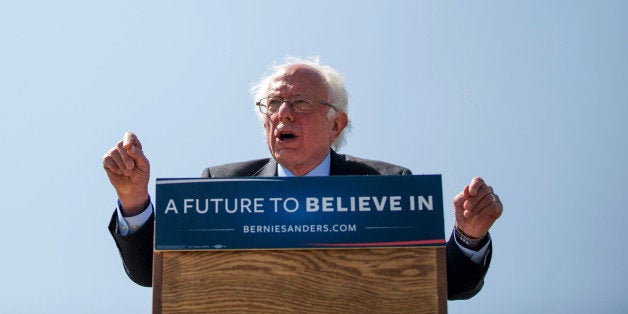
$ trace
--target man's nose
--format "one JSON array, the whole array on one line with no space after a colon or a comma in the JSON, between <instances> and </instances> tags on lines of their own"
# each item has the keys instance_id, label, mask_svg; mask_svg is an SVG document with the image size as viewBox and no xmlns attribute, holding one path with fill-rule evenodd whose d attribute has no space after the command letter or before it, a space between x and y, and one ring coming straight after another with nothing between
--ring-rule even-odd
<instances>
[{"instance_id":1,"label":"man's nose","mask_svg":"<svg viewBox=\"0 0 628 314\"><path fill-rule=\"evenodd\" d=\"M292 121L294 121L294 113L292 110L292 103L288 101L284 100L279 108L279 109L277 113L279 119L282 120L286 119Z\"/></svg>"}]
</instances>

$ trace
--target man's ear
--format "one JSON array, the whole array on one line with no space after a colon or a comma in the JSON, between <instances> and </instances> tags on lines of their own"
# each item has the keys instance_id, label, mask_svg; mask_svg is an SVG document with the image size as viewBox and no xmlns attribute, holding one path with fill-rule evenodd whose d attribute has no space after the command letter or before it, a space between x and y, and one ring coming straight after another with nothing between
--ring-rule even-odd
<instances>
[{"instance_id":1,"label":"man's ear","mask_svg":"<svg viewBox=\"0 0 628 314\"><path fill-rule=\"evenodd\" d=\"M347 114L343 112L339 112L334 118L334 122L332 127L332 131L334 131L334 139L332 140L335 140L348 124L348 118Z\"/></svg>"}]
</instances>

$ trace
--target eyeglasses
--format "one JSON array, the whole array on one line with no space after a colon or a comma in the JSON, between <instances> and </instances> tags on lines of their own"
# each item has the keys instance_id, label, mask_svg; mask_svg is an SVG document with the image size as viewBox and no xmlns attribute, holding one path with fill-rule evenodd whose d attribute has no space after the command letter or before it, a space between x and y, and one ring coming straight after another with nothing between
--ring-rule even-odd
<instances>
[{"instance_id":1,"label":"eyeglasses","mask_svg":"<svg viewBox=\"0 0 628 314\"><path fill-rule=\"evenodd\" d=\"M315 100L308 96L304 95L300 95L289 99L285 99L280 97L272 96L263 98L256 103L260 112L267 115L272 115L277 113L284 102L288 104L292 110L296 113L308 113L313 111L315 103L321 104L332 108L335 110L337 110L333 105L329 103L322 100Z\"/></svg>"}]
</instances>

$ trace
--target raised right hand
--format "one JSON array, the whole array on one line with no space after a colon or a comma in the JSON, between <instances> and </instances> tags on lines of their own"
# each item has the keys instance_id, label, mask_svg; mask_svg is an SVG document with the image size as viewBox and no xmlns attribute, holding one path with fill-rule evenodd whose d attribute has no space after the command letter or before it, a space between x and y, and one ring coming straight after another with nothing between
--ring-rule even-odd
<instances>
[{"instance_id":1,"label":"raised right hand","mask_svg":"<svg viewBox=\"0 0 628 314\"><path fill-rule=\"evenodd\" d=\"M150 174L150 165L142 150L142 146L136 135L127 131L122 140L118 142L116 146L110 149L103 157L103 166L111 183L115 189L123 208L123 212L124 216L133 216L138 214L145 210L149 203L148 185Z\"/></svg>"}]
</instances>

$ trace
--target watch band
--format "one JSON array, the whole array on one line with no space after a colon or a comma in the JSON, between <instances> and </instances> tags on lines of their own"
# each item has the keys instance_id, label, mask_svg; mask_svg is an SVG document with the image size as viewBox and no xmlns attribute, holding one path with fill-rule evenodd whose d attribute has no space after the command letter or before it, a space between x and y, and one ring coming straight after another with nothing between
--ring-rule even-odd
<instances>
[{"instance_id":1,"label":"watch band","mask_svg":"<svg viewBox=\"0 0 628 314\"><path fill-rule=\"evenodd\" d=\"M467 248L472 250L476 250L480 248L483 241L486 236L485 236L481 238L475 238L471 237L463 232L462 230L457 227L456 226L455 231L456 238L460 241L463 246Z\"/></svg>"}]
</instances>

